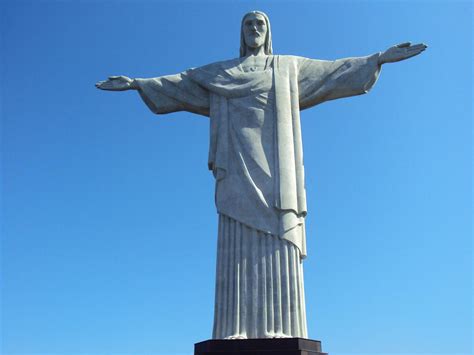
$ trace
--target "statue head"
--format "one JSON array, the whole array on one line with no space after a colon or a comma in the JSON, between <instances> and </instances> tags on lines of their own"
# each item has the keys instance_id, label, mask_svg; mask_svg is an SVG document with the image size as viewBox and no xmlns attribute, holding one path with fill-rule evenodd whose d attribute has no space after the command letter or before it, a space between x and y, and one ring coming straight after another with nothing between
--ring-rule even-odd
<instances>
[{"instance_id":1,"label":"statue head","mask_svg":"<svg viewBox=\"0 0 474 355\"><path fill-rule=\"evenodd\" d=\"M251 11L243 16L241 27L240 57L243 57L247 55L247 47L256 48L264 46L264 53L269 55L273 53L272 46L270 22L267 15L260 11Z\"/></svg>"}]
</instances>

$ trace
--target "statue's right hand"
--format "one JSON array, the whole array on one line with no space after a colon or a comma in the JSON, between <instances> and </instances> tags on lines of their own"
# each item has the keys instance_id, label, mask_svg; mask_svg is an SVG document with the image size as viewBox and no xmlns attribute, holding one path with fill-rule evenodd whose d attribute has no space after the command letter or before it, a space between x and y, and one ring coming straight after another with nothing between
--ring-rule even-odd
<instances>
[{"instance_id":1,"label":"statue's right hand","mask_svg":"<svg viewBox=\"0 0 474 355\"><path fill-rule=\"evenodd\" d=\"M118 91L123 91L128 90L135 89L135 87L133 87L133 80L125 76L110 76L107 80L98 82L94 85L99 89L103 90Z\"/></svg>"}]
</instances>

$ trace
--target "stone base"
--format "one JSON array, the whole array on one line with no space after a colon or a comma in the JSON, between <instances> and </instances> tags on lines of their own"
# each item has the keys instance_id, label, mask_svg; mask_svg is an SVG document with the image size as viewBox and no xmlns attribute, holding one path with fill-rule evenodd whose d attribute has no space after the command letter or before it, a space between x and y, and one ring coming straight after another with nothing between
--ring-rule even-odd
<instances>
[{"instance_id":1,"label":"stone base","mask_svg":"<svg viewBox=\"0 0 474 355\"><path fill-rule=\"evenodd\" d=\"M275 338L273 339L256 339L234 340L208 340L195 344L195 350L194 355L281 355L327 355L327 353L322 353L320 341L298 338Z\"/></svg>"}]
</instances>

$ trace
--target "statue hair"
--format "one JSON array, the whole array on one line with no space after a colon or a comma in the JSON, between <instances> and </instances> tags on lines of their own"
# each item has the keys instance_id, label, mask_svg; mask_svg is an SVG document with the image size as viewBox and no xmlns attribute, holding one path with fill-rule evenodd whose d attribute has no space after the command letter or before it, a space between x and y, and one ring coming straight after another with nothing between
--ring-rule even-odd
<instances>
[{"instance_id":1,"label":"statue hair","mask_svg":"<svg viewBox=\"0 0 474 355\"><path fill-rule=\"evenodd\" d=\"M240 57L245 57L247 53L247 47L245 42L244 29L244 22L247 16L254 14L258 14L262 16L266 22L267 30L264 46L264 52L266 55L270 55L273 53L272 44L272 40L270 22L268 16L264 13L260 11L251 11L244 15L242 19L241 26L241 30L240 53Z\"/></svg>"}]
</instances>

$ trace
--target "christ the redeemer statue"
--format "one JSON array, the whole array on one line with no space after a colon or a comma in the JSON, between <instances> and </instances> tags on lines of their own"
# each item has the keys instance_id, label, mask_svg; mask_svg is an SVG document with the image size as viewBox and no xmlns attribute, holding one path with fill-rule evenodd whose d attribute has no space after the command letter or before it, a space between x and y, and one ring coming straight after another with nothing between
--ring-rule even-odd
<instances>
[{"instance_id":1,"label":"christ the redeemer statue","mask_svg":"<svg viewBox=\"0 0 474 355\"><path fill-rule=\"evenodd\" d=\"M367 93L375 83L383 64L404 60L419 54L426 49L426 45L405 43L394 46L383 52L364 57L349 58L332 61L314 60L296 56L273 55L269 18L263 12L255 11L245 15L242 19L240 57L188 70L178 74L148 79L133 79L123 76L114 76L95 85L100 89L114 91L137 90L145 103L155 114L165 114L178 111L186 111L210 117L210 129L209 168L216 179L215 201L219 218L216 286L213 339L230 339L293 337L307 338L302 260L306 255L305 217L307 212L304 182L304 171L300 119L300 111L330 100Z\"/></svg>"}]
</instances>

